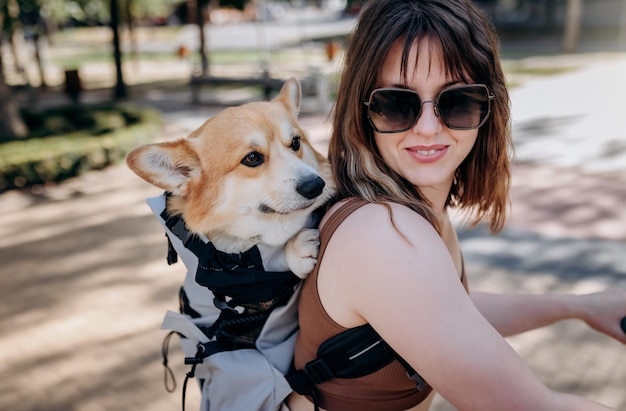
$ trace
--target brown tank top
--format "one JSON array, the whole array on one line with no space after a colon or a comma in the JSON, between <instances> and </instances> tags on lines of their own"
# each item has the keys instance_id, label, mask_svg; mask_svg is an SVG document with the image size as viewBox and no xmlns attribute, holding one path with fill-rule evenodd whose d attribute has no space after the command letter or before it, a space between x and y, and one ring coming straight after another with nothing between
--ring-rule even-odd
<instances>
[{"instance_id":1,"label":"brown tank top","mask_svg":"<svg viewBox=\"0 0 626 411\"><path fill-rule=\"evenodd\" d=\"M319 406L330 411L395 411L406 410L422 402L432 391L430 386L421 391L417 390L415 382L409 379L405 370L399 361L395 360L388 365L370 374L359 378L349 379L335 378L317 385L319 396ZM299 317L300 329L295 346L294 364L296 369L301 369L310 361L315 359L318 348L323 342L348 329L336 323L327 313L322 305L318 292L317 281L319 263L304 282L299 301ZM367 203L363 200L351 198L338 208L325 223L320 232L320 247L318 261L322 259L329 240L341 222L353 212ZM465 273L463 268L461 278L466 289Z\"/></svg>"}]
</instances>

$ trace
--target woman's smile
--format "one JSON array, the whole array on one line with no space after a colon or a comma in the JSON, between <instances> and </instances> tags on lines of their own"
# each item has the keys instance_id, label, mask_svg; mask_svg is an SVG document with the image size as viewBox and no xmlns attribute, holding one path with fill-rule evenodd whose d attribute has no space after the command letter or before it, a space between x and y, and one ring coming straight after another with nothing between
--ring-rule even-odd
<instances>
[{"instance_id":1,"label":"woman's smile","mask_svg":"<svg viewBox=\"0 0 626 411\"><path fill-rule=\"evenodd\" d=\"M430 146L416 146L410 147L406 149L411 155L412 157L420 163L432 163L436 162L442 158L446 155L448 149L448 145L432 145Z\"/></svg>"}]
</instances>

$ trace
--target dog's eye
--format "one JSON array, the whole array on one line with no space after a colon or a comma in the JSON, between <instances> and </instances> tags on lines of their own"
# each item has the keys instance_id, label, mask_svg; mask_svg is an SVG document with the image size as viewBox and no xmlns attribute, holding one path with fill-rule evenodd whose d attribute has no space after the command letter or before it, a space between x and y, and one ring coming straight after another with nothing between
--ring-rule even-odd
<instances>
[{"instance_id":1,"label":"dog's eye","mask_svg":"<svg viewBox=\"0 0 626 411\"><path fill-rule=\"evenodd\" d=\"M256 167L260 165L264 162L264 157L261 153L255 152L254 151L249 153L241 160L241 164L242 164L249 167Z\"/></svg>"},{"instance_id":2,"label":"dog's eye","mask_svg":"<svg viewBox=\"0 0 626 411\"><path fill-rule=\"evenodd\" d=\"M297 151L296 152L300 150L301 142L301 137L296 135L296 136L293 137L292 140L290 147L293 151Z\"/></svg>"}]
</instances>

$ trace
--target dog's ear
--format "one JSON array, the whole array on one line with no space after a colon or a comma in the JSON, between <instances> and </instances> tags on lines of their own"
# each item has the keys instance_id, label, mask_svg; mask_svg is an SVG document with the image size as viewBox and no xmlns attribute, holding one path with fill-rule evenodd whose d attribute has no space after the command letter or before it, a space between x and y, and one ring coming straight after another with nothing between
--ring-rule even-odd
<instances>
[{"instance_id":1,"label":"dog's ear","mask_svg":"<svg viewBox=\"0 0 626 411\"><path fill-rule=\"evenodd\" d=\"M299 113L301 101L301 86L299 81L295 78L289 78L283 85L279 93L274 99L282 102L295 117L297 117Z\"/></svg>"},{"instance_id":2,"label":"dog's ear","mask_svg":"<svg viewBox=\"0 0 626 411\"><path fill-rule=\"evenodd\" d=\"M129 168L146 181L158 187L177 195L185 196L188 192L188 185L192 178L200 175L200 162L195 152L190 146L188 140L182 139L177 141L144 145L130 152L126 159Z\"/></svg>"}]
</instances>

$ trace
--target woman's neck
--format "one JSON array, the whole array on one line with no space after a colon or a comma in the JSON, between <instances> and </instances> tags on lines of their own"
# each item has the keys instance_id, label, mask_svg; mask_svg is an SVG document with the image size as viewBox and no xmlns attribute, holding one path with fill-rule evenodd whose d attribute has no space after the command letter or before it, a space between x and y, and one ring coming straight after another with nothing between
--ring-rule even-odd
<instances>
[{"instance_id":1,"label":"woman's neck","mask_svg":"<svg viewBox=\"0 0 626 411\"><path fill-rule=\"evenodd\" d=\"M427 199L431 206L432 210L437 217L441 219L443 217L448 218L447 213L447 203L449 192L450 187L444 190L440 187L420 187L419 189L422 194Z\"/></svg>"}]
</instances>

